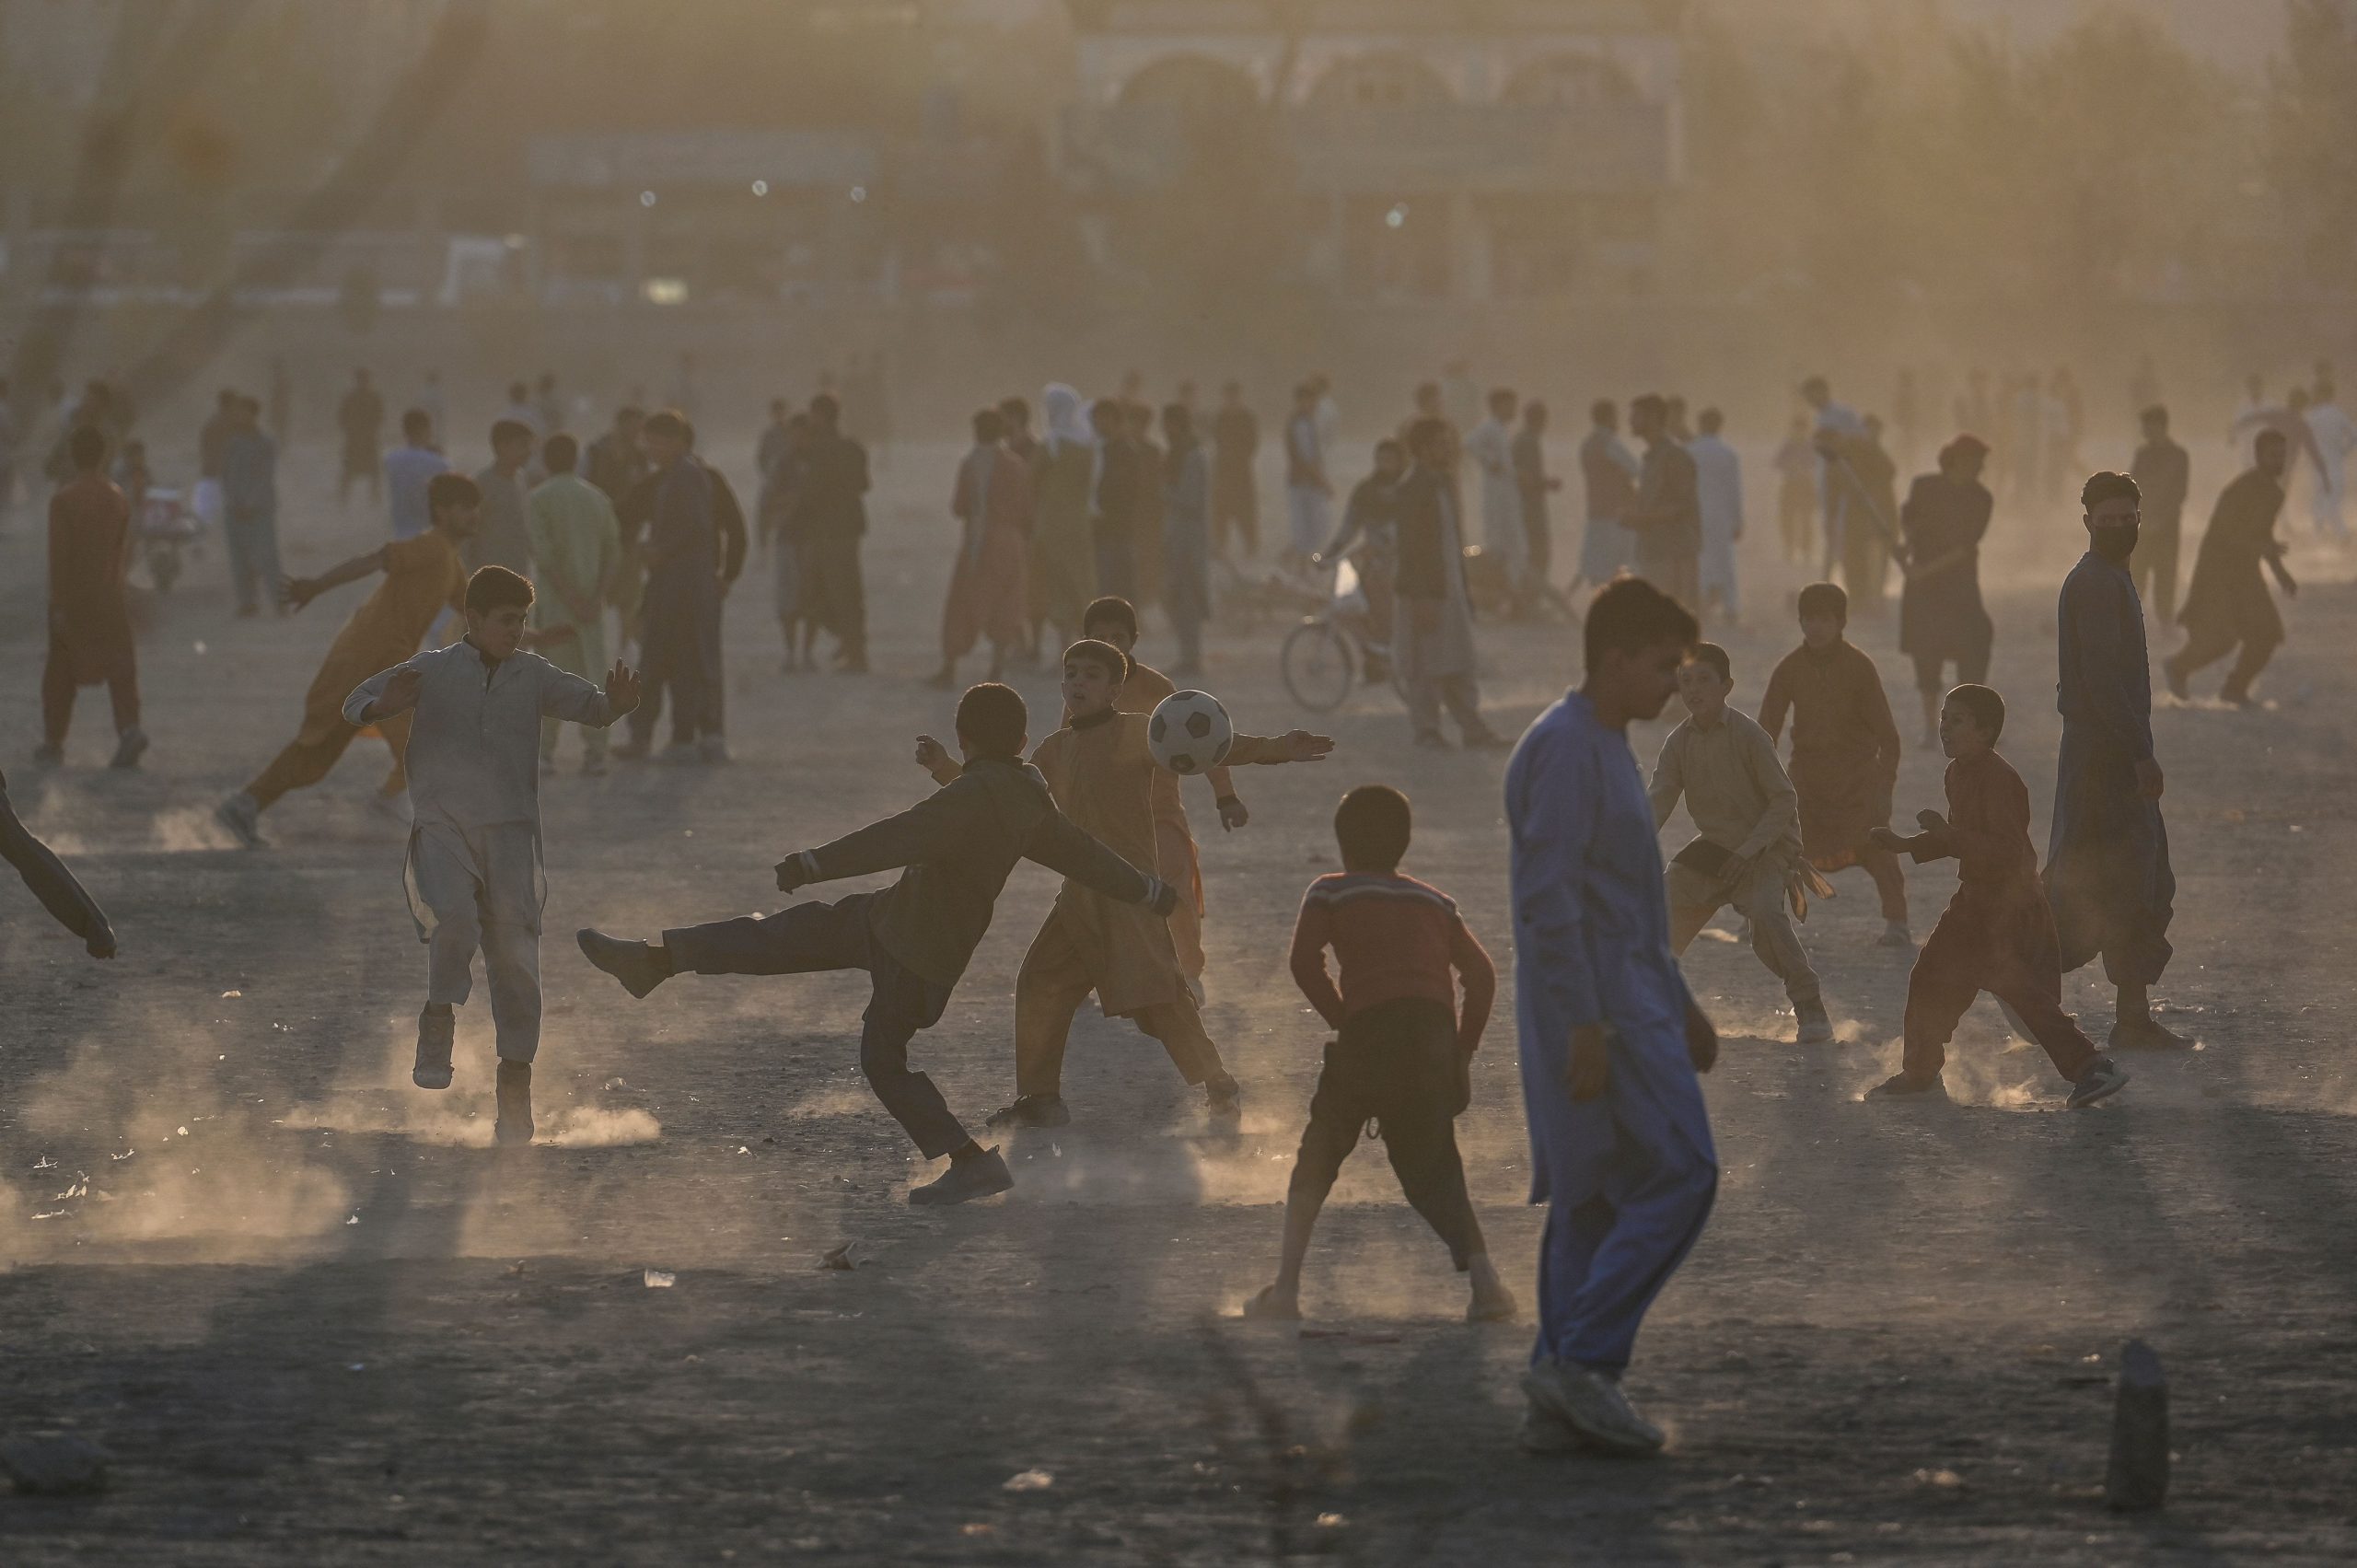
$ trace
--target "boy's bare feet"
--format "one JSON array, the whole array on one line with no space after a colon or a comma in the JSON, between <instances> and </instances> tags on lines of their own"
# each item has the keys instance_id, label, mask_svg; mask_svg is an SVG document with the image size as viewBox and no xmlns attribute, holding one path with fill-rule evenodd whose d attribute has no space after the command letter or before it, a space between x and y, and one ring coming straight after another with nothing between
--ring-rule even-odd
<instances>
[{"instance_id":1,"label":"boy's bare feet","mask_svg":"<svg viewBox=\"0 0 2357 1568\"><path fill-rule=\"evenodd\" d=\"M1264 1288L1244 1304L1242 1314L1246 1318L1260 1320L1298 1321L1301 1318L1297 1292L1280 1294L1278 1285L1271 1285Z\"/></svg>"},{"instance_id":2,"label":"boy's bare feet","mask_svg":"<svg viewBox=\"0 0 2357 1568\"><path fill-rule=\"evenodd\" d=\"M1465 1318L1469 1323L1512 1321L1517 1313L1517 1304L1498 1275L1487 1254L1477 1254L1469 1261L1471 1293Z\"/></svg>"},{"instance_id":3,"label":"boy's bare feet","mask_svg":"<svg viewBox=\"0 0 2357 1568\"><path fill-rule=\"evenodd\" d=\"M143 730L135 726L120 733L118 748L110 763L110 768L128 770L137 768L141 759L149 748L150 741Z\"/></svg>"},{"instance_id":4,"label":"boy's bare feet","mask_svg":"<svg viewBox=\"0 0 2357 1568\"><path fill-rule=\"evenodd\" d=\"M2133 1015L2117 1019L2107 1042L2112 1050L2179 1050L2187 1048L2188 1042L2181 1037L2167 1029L2148 1015Z\"/></svg>"}]
</instances>

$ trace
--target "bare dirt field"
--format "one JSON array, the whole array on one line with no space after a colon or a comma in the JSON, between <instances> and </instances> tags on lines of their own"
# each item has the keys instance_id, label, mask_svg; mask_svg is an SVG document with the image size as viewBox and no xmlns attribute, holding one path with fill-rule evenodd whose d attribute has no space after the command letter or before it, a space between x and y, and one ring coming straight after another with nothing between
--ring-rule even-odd
<instances>
[{"instance_id":1,"label":"bare dirt field","mask_svg":"<svg viewBox=\"0 0 2357 1568\"><path fill-rule=\"evenodd\" d=\"M424 965L399 894L399 832L366 809L383 752L363 740L328 783L272 812L268 852L228 849L206 814L294 732L303 689L356 589L288 621L233 621L217 552L197 564L142 644L153 753L139 774L109 774L102 692L85 692L66 769L35 772L41 546L23 508L0 544L0 739L15 799L110 908L123 956L94 965L15 888L0 896L0 1434L63 1428L113 1454L111 1489L87 1500L0 1496L0 1563L854 1562L859 1563L2340 1563L2357 1558L2357 1074L2350 1065L2351 711L2357 590L2322 579L2300 598L2264 711L2168 710L2156 718L2180 890L2166 1016L2200 1050L2128 1061L2134 1084L2101 1110L2065 1115L2050 1069L1984 1003L1959 1037L1951 1106L1888 1108L1858 1099L1894 1059L1908 964L1876 947L1872 889L1854 873L1806 926L1843 1042L1800 1050L1775 984L1732 939L1699 942L1689 968L1728 1039L1709 1092L1725 1171L1716 1218L1649 1323L1630 1388L1675 1436L1657 1463L1527 1458L1513 1444L1528 1326L1466 1327L1457 1281L1371 1150L1357 1156L1319 1230L1299 1331L1236 1316L1273 1268L1282 1194L1323 1038L1283 971L1300 889L1334 862L1326 817L1347 784L1394 781L1418 804L1413 870L1455 893L1503 965L1509 961L1497 758L1414 752L1388 692L1353 700L1332 763L1247 775L1253 825L1205 842L1213 1028L1248 1091L1243 1132L1217 1137L1152 1044L1092 1016L1075 1033L1072 1128L1010 1145L1019 1185L1007 1198L938 1215L903 1204L922 1168L856 1074L860 980L683 981L633 1005L570 945L586 923L631 933L773 906L772 862L917 796L910 740L947 725L947 703L924 687L946 563L948 449L905 448L886 470L869 563L879 639L874 677L783 676L760 562L729 609L732 767L579 774L574 739L547 785L549 1017L533 1149L490 1147L490 1031L480 1005L461 1012L459 1086L433 1097L406 1081ZM916 1051L971 1124L1011 1095L1011 981L1053 888L1023 871L946 1017ZM2023 564L1995 595L2010 755L2030 781L2043 834L2055 742L2051 602L2072 529L2000 521ZM1536 1237L1511 1013L1501 1004L1461 1132L1482 1221L1527 1314ZM2164 1514L2118 1517L2101 1501L2117 1351L2132 1335L2153 1342L2172 1375L2176 1483ZM1567 632L1488 631L1489 701L1517 729L1576 673ZM319 450L289 477L289 566L314 572L377 537L373 512L336 513ZM1208 680L1250 729L1291 727L1271 624L1215 639ZM1749 627L1728 636L1747 708L1790 638L1791 573L1760 560ZM1911 740L1913 702L1888 620L1852 628L1884 668ZM1917 750L1902 774L1901 811L1939 803L1939 759ZM1919 934L1954 883L1933 866L1910 879ZM2068 998L2099 1033L2110 1003L2092 972ZM1044 718L1053 682L1019 681Z\"/></svg>"}]
</instances>

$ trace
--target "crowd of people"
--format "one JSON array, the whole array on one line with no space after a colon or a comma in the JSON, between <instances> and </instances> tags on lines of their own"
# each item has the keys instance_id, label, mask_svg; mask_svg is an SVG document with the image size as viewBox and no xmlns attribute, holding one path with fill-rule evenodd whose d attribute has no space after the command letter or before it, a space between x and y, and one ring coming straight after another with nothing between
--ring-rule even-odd
<instances>
[{"instance_id":1,"label":"crowd of people","mask_svg":"<svg viewBox=\"0 0 2357 1568\"><path fill-rule=\"evenodd\" d=\"M1706 923L1731 907L1791 1002L1801 1045L1833 1038L1820 981L1794 923L1852 867L1875 882L1888 947L1915 947L1900 859L1958 861L1958 889L1913 961L1899 1066L1876 1097L1935 1097L1956 1021L1987 991L2048 1053L2075 1109L2108 1099L2128 1082L2113 1053L2181 1044L2153 1014L2175 896L2152 732L2146 598L2168 619L2190 460L2155 402L2132 464L2085 479L2079 497L2088 544L2057 603L2061 749L2043 875L2023 780L1999 752L2007 707L1987 680L1992 633L1978 581L2002 442L1959 432L1899 501L1882 432L1812 376L1795 389L1807 412L1778 457L1787 552L1820 549L1829 571L1797 596L1795 644L1766 678L1755 719L1732 703L1739 671L1704 621L1736 618L1742 471L1717 410L1652 393L1629 401L1630 452L1615 402L1596 402L1579 456L1586 514L1577 555L1555 564L1544 403L1467 387L1461 368L1424 388L1334 516L1335 393L1322 376L1300 383L1284 427L1285 563L1310 572L1347 554L1370 586L1420 743L1515 747L1504 781L1521 1073L1546 1225L1525 1444L1651 1453L1663 1440L1620 1388L1640 1322L1708 1220L1718 1172L1700 1086L1718 1046L1678 960ZM447 1088L457 1018L481 953L496 1040L499 1141L528 1144L540 1014L541 784L567 721L586 730L585 772L605 769L604 731L628 719L622 756L649 757L660 707L672 707L668 761L726 761L720 618L755 537L772 545L788 669L809 669L822 631L840 670L868 668L861 559L871 461L832 391L771 410L753 513L698 450L689 358L677 407L623 406L585 447L551 378L514 385L475 474L455 471L422 399L382 452L383 399L364 371L341 400L342 494L359 482L387 508L387 541L310 578L283 575L275 542L276 446L260 400L225 389L199 443L242 616L289 611L374 578L310 681L296 736L216 815L248 846L276 799L323 779L353 739L373 730L392 754L378 801L409 824L404 890L428 963L412 1082ZM1014 1097L990 1121L1013 1134L1070 1123L1061 1076L1074 1015L1088 994L1159 1042L1214 1119L1235 1120L1242 1093L1204 1026L1202 877L1177 777L1154 761L1148 715L1200 667L1215 558L1259 549L1258 423L1234 384L1212 412L1054 385L1033 412L1017 397L976 412L949 491L958 536L935 685L987 640L992 668L955 705L954 747L920 737L913 759L936 787L911 808L776 864L781 892L897 869L891 889L632 939L580 932L585 958L639 998L679 975L865 971L872 990L858 1059L879 1100L939 1172L910 1202L952 1205L1009 1190L1015 1176L908 1061L914 1036L940 1021L1016 864L1032 859L1064 877L1010 998ZM1291 1179L1278 1275L1247 1312L1293 1318L1317 1214L1361 1126L1376 1121L1404 1191L1470 1279L1474 1318L1516 1309L1487 1253L1452 1132L1498 983L1485 948L1446 893L1404 873L1413 815L1399 791L1370 784L1346 794L1334 819L1344 870L1309 888L1293 936L1292 972L1334 1031ZM96 386L64 436L64 469L52 500L42 762L59 761L77 690L109 685L122 768L145 750L125 591L133 501L114 478L133 450L128 406ZM2246 415L2254 462L2221 493L2177 616L2189 639L2162 667L2170 688L2234 654L2224 695L2244 702L2283 632L2261 569L2294 593L2275 531L2295 449L2289 412ZM1511 743L1482 718L1471 634L1478 616L1564 616L1579 588L1585 680ZM1925 730L1948 760L1945 806L1892 827L1902 740L1873 657L1846 635L1895 568ZM0 846L55 915L105 958L114 933L69 871L0 808ZM1232 769L1325 760L1329 738L1239 735L1209 781L1224 828L1249 823ZM2061 1009L2061 977L2100 957L2118 999L2104 1049ZM1061 671L1061 712L1043 740L1004 667L1046 659ZM1182 662L1167 676L1135 658L1144 605L1169 618ZM1626 735L1676 695L1687 712L1643 777ZM2313 415L2329 381L2298 411L2304 450L2337 489ZM1665 864L1657 838L1683 806L1696 836ZM1465 492L1477 483L1480 544L1468 544Z\"/></svg>"}]
</instances>

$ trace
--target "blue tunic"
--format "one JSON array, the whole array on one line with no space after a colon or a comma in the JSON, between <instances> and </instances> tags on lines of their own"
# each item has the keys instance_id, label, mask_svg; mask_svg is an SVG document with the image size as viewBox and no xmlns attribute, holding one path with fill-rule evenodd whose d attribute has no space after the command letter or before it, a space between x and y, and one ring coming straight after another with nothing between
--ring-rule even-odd
<instances>
[{"instance_id":1,"label":"blue tunic","mask_svg":"<svg viewBox=\"0 0 2357 1568\"><path fill-rule=\"evenodd\" d=\"M1600 725L1588 698L1573 692L1542 714L1519 743L1507 772L1520 1060L1534 1160L1532 1202L1551 1203L1540 1265L1540 1330L1534 1354L1613 1371L1626 1365L1643 1312L1700 1234L1715 1191L1716 1157L1699 1082L1688 1054L1683 1020L1692 999L1670 949L1664 874L1650 803L1625 735ZM1588 1103L1573 1103L1565 1084L1571 1031L1588 1023L1607 1026L1610 1070L1606 1093Z\"/></svg>"},{"instance_id":2,"label":"blue tunic","mask_svg":"<svg viewBox=\"0 0 2357 1568\"><path fill-rule=\"evenodd\" d=\"M2102 954L2113 983L2151 985L2159 980L2173 952L2166 938L2176 889L2160 804L2137 794L2135 765L2154 756L2148 656L2142 609L2128 568L2090 551L2065 578L2058 608L2058 707L2063 720L2046 880L2057 923L2065 973Z\"/></svg>"}]
</instances>

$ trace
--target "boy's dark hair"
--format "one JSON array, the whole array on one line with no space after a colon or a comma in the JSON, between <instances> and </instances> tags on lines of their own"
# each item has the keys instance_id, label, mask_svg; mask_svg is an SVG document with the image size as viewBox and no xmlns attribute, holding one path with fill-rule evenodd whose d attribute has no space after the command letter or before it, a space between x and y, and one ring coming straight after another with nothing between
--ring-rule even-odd
<instances>
[{"instance_id":1,"label":"boy's dark hair","mask_svg":"<svg viewBox=\"0 0 2357 1568\"><path fill-rule=\"evenodd\" d=\"M1591 599L1584 629L1585 667L1592 671L1599 668L1606 654L1615 652L1633 654L1668 641L1689 646L1700 635L1697 619L1672 597L1643 578L1622 575L1603 586Z\"/></svg>"},{"instance_id":2,"label":"boy's dark hair","mask_svg":"<svg viewBox=\"0 0 2357 1568\"><path fill-rule=\"evenodd\" d=\"M1378 440L1374 449L1378 461L1387 455L1404 459L1407 455L1406 448L1402 441L1396 437L1387 436Z\"/></svg>"},{"instance_id":3,"label":"boy's dark hair","mask_svg":"<svg viewBox=\"0 0 2357 1568\"><path fill-rule=\"evenodd\" d=\"M76 470L95 470L104 461L108 441L104 433L94 425L86 424L74 428L68 439L68 455Z\"/></svg>"},{"instance_id":4,"label":"boy's dark hair","mask_svg":"<svg viewBox=\"0 0 2357 1568\"><path fill-rule=\"evenodd\" d=\"M470 476L455 472L445 472L435 475L429 480L426 494L429 515L450 506L479 505L481 498L480 487Z\"/></svg>"},{"instance_id":5,"label":"boy's dark hair","mask_svg":"<svg viewBox=\"0 0 2357 1568\"><path fill-rule=\"evenodd\" d=\"M1334 815L1334 829L1345 867L1352 871L1395 871L1409 847L1411 834L1411 815L1409 798L1399 790L1380 784L1356 786L1343 796Z\"/></svg>"},{"instance_id":6,"label":"boy's dark hair","mask_svg":"<svg viewBox=\"0 0 2357 1568\"><path fill-rule=\"evenodd\" d=\"M641 426L644 435L658 439L675 439L685 442L689 439L689 428L685 418L675 411L666 409L648 415Z\"/></svg>"},{"instance_id":7,"label":"boy's dark hair","mask_svg":"<svg viewBox=\"0 0 2357 1568\"><path fill-rule=\"evenodd\" d=\"M997 406L1003 419L1010 429L1028 427L1031 415L1031 409L1027 401L1020 396L1011 396L1003 400Z\"/></svg>"},{"instance_id":8,"label":"boy's dark hair","mask_svg":"<svg viewBox=\"0 0 2357 1568\"><path fill-rule=\"evenodd\" d=\"M1732 671L1730 656L1723 646L1710 642L1697 642L1690 649L1688 656L1690 661L1708 666L1714 669L1724 682L1732 685Z\"/></svg>"},{"instance_id":9,"label":"boy's dark hair","mask_svg":"<svg viewBox=\"0 0 2357 1568\"><path fill-rule=\"evenodd\" d=\"M420 408L412 408L404 412L401 422L405 436L420 436L431 434L432 427L431 414Z\"/></svg>"},{"instance_id":10,"label":"boy's dark hair","mask_svg":"<svg viewBox=\"0 0 2357 1568\"><path fill-rule=\"evenodd\" d=\"M1829 582L1819 582L1804 587L1798 597L1796 613L1801 619L1821 615L1830 616L1845 626L1849 610L1849 597L1841 586Z\"/></svg>"},{"instance_id":11,"label":"boy's dark hair","mask_svg":"<svg viewBox=\"0 0 2357 1568\"><path fill-rule=\"evenodd\" d=\"M972 434L978 443L994 443L1002 439L1005 433L1004 416L997 409L984 409L974 412L971 422Z\"/></svg>"},{"instance_id":12,"label":"boy's dark hair","mask_svg":"<svg viewBox=\"0 0 2357 1568\"><path fill-rule=\"evenodd\" d=\"M1618 414L1617 405L1610 400L1598 400L1591 404L1590 414L1592 423L1600 424L1616 419Z\"/></svg>"},{"instance_id":13,"label":"boy's dark hair","mask_svg":"<svg viewBox=\"0 0 2357 1568\"><path fill-rule=\"evenodd\" d=\"M566 434L559 434L550 437L543 446L541 454L543 465L550 473L570 473L575 470L578 458L578 443L575 437Z\"/></svg>"},{"instance_id":14,"label":"boy's dark hair","mask_svg":"<svg viewBox=\"0 0 2357 1568\"><path fill-rule=\"evenodd\" d=\"M487 614L496 610L512 606L528 609L534 603L535 590L528 579L505 566L487 564L476 570L468 580L463 602L466 611L475 614Z\"/></svg>"},{"instance_id":15,"label":"boy's dark hair","mask_svg":"<svg viewBox=\"0 0 2357 1568\"><path fill-rule=\"evenodd\" d=\"M1004 684L991 682L973 685L962 696L956 713L955 724L958 736L970 744L978 756L1001 761L1017 760L1028 730L1028 709L1020 694Z\"/></svg>"},{"instance_id":16,"label":"boy's dark hair","mask_svg":"<svg viewBox=\"0 0 2357 1568\"><path fill-rule=\"evenodd\" d=\"M2081 498L2083 506L2089 511L2104 502L2124 498L2141 504L2141 489L2135 481L2126 473L2106 470L2092 475L2084 485Z\"/></svg>"},{"instance_id":17,"label":"boy's dark hair","mask_svg":"<svg viewBox=\"0 0 2357 1568\"><path fill-rule=\"evenodd\" d=\"M2154 403L2142 410L2140 415L2141 424L2149 426L2156 426L2164 430L2168 426L2170 415L2165 404Z\"/></svg>"},{"instance_id":18,"label":"boy's dark hair","mask_svg":"<svg viewBox=\"0 0 2357 1568\"><path fill-rule=\"evenodd\" d=\"M834 430L839 423L841 412L841 402L832 393L820 393L812 400L808 411L814 422L829 431Z\"/></svg>"},{"instance_id":19,"label":"boy's dark hair","mask_svg":"<svg viewBox=\"0 0 2357 1568\"><path fill-rule=\"evenodd\" d=\"M1121 627L1134 639L1141 630L1135 607L1125 598L1115 596L1099 597L1086 607L1082 622L1083 631L1107 621Z\"/></svg>"},{"instance_id":20,"label":"boy's dark hair","mask_svg":"<svg viewBox=\"0 0 2357 1568\"><path fill-rule=\"evenodd\" d=\"M2005 719L2005 706L2001 694L1988 685L1967 683L1953 688L1946 695L1945 702L1956 704L1968 714L1976 725L1988 734L1992 744L2002 737Z\"/></svg>"},{"instance_id":21,"label":"boy's dark hair","mask_svg":"<svg viewBox=\"0 0 2357 1568\"><path fill-rule=\"evenodd\" d=\"M1127 680L1131 662L1120 650L1109 644L1095 639L1084 638L1069 645L1062 655L1062 663L1086 662L1097 664L1107 671L1117 687Z\"/></svg>"},{"instance_id":22,"label":"boy's dark hair","mask_svg":"<svg viewBox=\"0 0 2357 1568\"><path fill-rule=\"evenodd\" d=\"M503 446L519 440L528 443L534 439L534 434L530 426L516 420L501 419L494 423L491 430L490 439L494 450Z\"/></svg>"}]
</instances>

